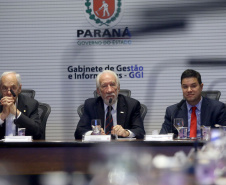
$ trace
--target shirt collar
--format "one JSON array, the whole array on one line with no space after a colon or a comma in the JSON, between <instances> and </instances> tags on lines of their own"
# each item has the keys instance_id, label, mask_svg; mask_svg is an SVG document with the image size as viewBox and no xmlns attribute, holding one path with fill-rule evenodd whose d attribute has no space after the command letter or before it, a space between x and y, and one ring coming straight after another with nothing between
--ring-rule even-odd
<instances>
[{"instance_id":1,"label":"shirt collar","mask_svg":"<svg viewBox=\"0 0 226 185\"><path fill-rule=\"evenodd\" d=\"M186 103L188 111L190 111L192 107L197 107L197 111L198 109L200 112L201 108L202 102L203 99L201 95L201 101L200 99L199 103L194 106L190 105L186 100Z\"/></svg>"}]
</instances>

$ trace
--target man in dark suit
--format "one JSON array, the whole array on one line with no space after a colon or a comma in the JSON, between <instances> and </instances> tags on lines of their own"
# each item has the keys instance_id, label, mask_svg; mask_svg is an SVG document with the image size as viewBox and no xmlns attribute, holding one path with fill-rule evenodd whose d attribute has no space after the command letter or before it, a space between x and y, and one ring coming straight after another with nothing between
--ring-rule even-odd
<instances>
[{"instance_id":1,"label":"man in dark suit","mask_svg":"<svg viewBox=\"0 0 226 185\"><path fill-rule=\"evenodd\" d=\"M38 112L38 102L30 97L20 94L22 85L21 84L21 80L20 75L14 72L4 72L1 77L0 82L0 89L1 93L0 102L1 103L0 110L0 136L1 140L5 136L16 135L17 131L17 128L26 128L25 135L33 136L33 139L39 139L43 133L43 129L41 123ZM16 108L16 104L18 104L17 106ZM17 119L15 119L16 117L17 115ZM13 95L14 92L14 97Z\"/></svg>"},{"instance_id":2,"label":"man in dark suit","mask_svg":"<svg viewBox=\"0 0 226 185\"><path fill-rule=\"evenodd\" d=\"M76 139L81 139L83 134L92 134L91 121L93 119L101 119L101 125L102 129L101 134L105 134L106 129L105 127L107 111L107 107L110 105L114 109L112 109L111 113L113 120L113 126L111 129L111 134L120 136L121 137L130 137L143 138L145 133L142 119L140 113L140 109L141 107L139 101L132 98L127 97L118 94L120 87L120 83L118 78L116 74L112 71L106 70L101 73L97 76L96 83L97 93L101 96L97 98L91 98L86 100L84 106L84 113L81 118L78 124L74 135Z\"/></svg>"},{"instance_id":3,"label":"man in dark suit","mask_svg":"<svg viewBox=\"0 0 226 185\"><path fill-rule=\"evenodd\" d=\"M173 133L177 135L178 133L173 125L174 118L184 118L184 127L188 127L188 137L192 137L190 131L194 132L192 126L193 122L192 113L192 109L194 109L195 118L196 124L196 132L194 133L199 139L201 136L201 126L210 126L214 128L216 124L222 125L226 125L226 109L223 103L216 100L212 100L208 98L202 97L201 94L203 88L203 84L201 79L201 75L196 70L188 69L183 72L181 76L181 86L183 94L185 99L178 103L174 105L167 107L165 116L165 120L162 126L160 133L161 134Z\"/></svg>"}]
</instances>

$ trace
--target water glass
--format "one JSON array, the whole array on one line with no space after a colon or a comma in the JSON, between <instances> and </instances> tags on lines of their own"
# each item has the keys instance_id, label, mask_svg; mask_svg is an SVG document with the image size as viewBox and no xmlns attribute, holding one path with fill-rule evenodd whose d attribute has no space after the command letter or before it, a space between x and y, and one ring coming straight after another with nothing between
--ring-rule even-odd
<instances>
[{"instance_id":1,"label":"water glass","mask_svg":"<svg viewBox=\"0 0 226 185\"><path fill-rule=\"evenodd\" d=\"M188 128L187 127L183 127L181 128L180 128L178 136L179 136L179 139L187 139L187 134Z\"/></svg>"},{"instance_id":2,"label":"water glass","mask_svg":"<svg viewBox=\"0 0 226 185\"><path fill-rule=\"evenodd\" d=\"M92 132L93 130L92 134L95 135L100 135L101 133L101 120L99 119L92 119L91 122Z\"/></svg>"},{"instance_id":3,"label":"water glass","mask_svg":"<svg viewBox=\"0 0 226 185\"><path fill-rule=\"evenodd\" d=\"M223 136L226 136L226 126L220 126L219 128L221 132L222 137Z\"/></svg>"},{"instance_id":4,"label":"water glass","mask_svg":"<svg viewBox=\"0 0 226 185\"><path fill-rule=\"evenodd\" d=\"M18 128L18 136L25 136L25 134L26 128Z\"/></svg>"},{"instance_id":5,"label":"water glass","mask_svg":"<svg viewBox=\"0 0 226 185\"><path fill-rule=\"evenodd\" d=\"M211 136L211 127L209 126L201 126L201 135L202 139L206 141L210 140Z\"/></svg>"},{"instance_id":6,"label":"water glass","mask_svg":"<svg viewBox=\"0 0 226 185\"><path fill-rule=\"evenodd\" d=\"M180 134L180 129L184 126L184 122L183 118L175 118L174 121L174 126L177 130L178 131L178 135L177 139L180 139L179 132Z\"/></svg>"}]
</instances>

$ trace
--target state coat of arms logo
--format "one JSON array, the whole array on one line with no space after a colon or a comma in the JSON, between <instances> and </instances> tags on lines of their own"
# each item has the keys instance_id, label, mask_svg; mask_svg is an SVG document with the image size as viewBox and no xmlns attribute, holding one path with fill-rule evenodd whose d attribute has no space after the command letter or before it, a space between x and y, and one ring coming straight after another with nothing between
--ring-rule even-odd
<instances>
[{"instance_id":1,"label":"state coat of arms logo","mask_svg":"<svg viewBox=\"0 0 226 185\"><path fill-rule=\"evenodd\" d=\"M85 13L88 20L92 25L98 28L110 28L116 25L121 19L123 11L123 0L85 0Z\"/></svg>"}]
</instances>

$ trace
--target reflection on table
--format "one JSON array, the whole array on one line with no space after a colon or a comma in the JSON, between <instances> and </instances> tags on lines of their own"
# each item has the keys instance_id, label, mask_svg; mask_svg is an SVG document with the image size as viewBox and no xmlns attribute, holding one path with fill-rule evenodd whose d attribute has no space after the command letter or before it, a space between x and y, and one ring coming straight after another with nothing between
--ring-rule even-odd
<instances>
[{"instance_id":1,"label":"reflection on table","mask_svg":"<svg viewBox=\"0 0 226 185\"><path fill-rule=\"evenodd\" d=\"M197 157L197 151L202 150L210 154L212 149L209 145L205 150L205 141L197 140L152 141L134 140L119 140L108 142L93 142L71 141L52 141L14 142L7 143L5 142L0 142L0 177L10 177L10 181L14 178L23 178L23 181L17 179L17 182L23 182L25 176L33 179L28 183L33 184L36 178L36 183L48 185L48 181L51 184L56 181L62 185L77 184L81 181L81 184L113 184L117 185L128 184L146 185L153 184L167 184L171 185L192 184L197 180L194 172L198 169L200 181L207 180L212 180L213 168L215 161L207 160L205 163ZM205 177L210 177L209 179Z\"/></svg>"},{"instance_id":2,"label":"reflection on table","mask_svg":"<svg viewBox=\"0 0 226 185\"><path fill-rule=\"evenodd\" d=\"M19 143L15 142L5 143L7 142L1 142L0 145L1 149L0 156L1 164L5 167L0 169L0 174L40 174L45 172L54 171L80 171L85 173L89 173L89 166L92 162L103 158L104 152L110 149L119 150L119 153L128 150L128 148L132 148L137 151L142 150L147 151L152 157L158 154L163 154L168 156L172 156L178 151L182 151L188 154L190 150L194 147L201 147L203 144L203 142L199 142L187 140L167 141L151 141L153 142L139 140L131 141L122 141L115 141L103 143L94 142L86 143L79 141L43 141L23 142Z\"/></svg>"}]
</instances>

